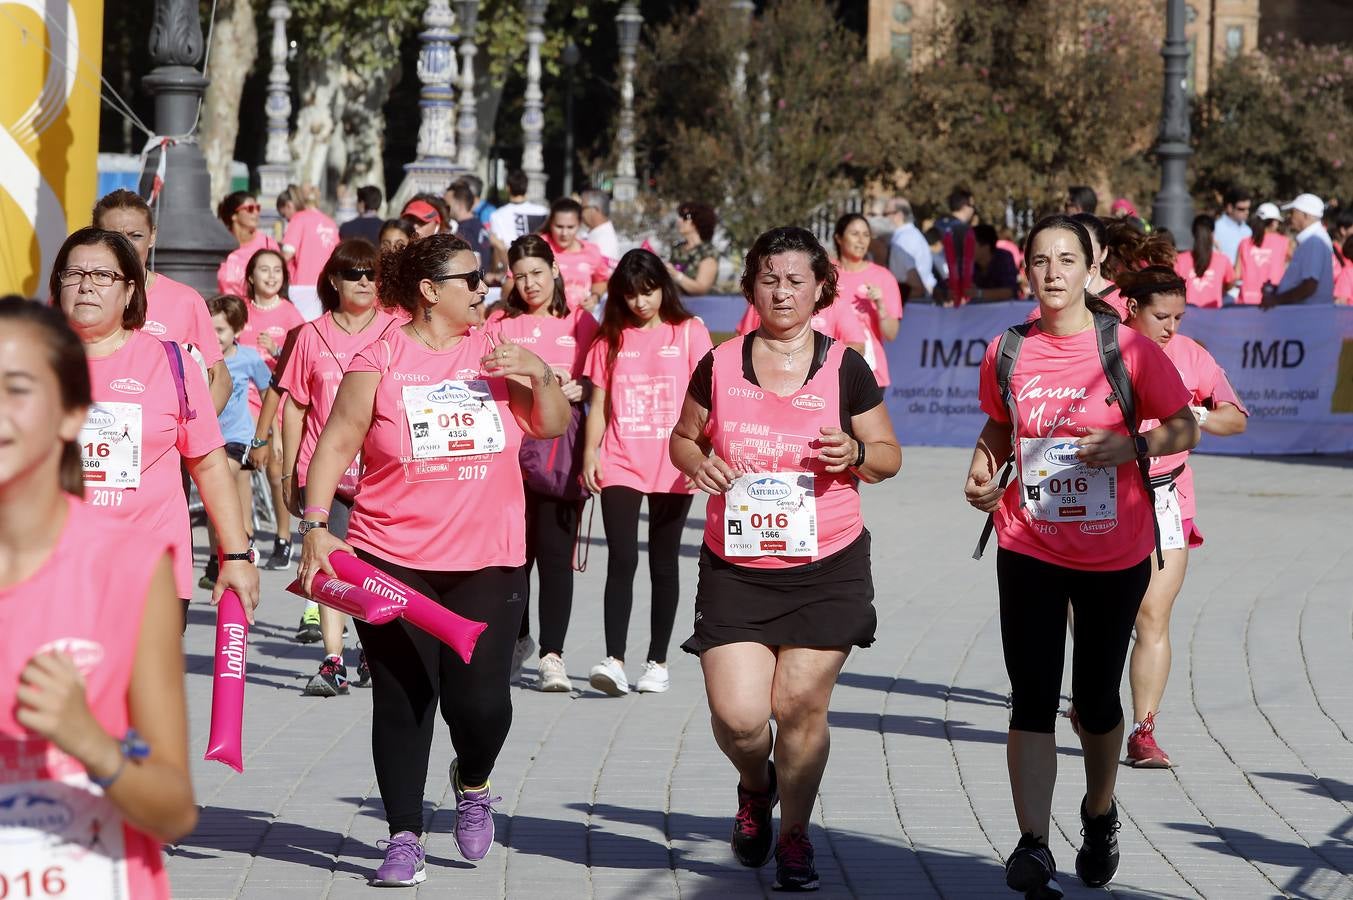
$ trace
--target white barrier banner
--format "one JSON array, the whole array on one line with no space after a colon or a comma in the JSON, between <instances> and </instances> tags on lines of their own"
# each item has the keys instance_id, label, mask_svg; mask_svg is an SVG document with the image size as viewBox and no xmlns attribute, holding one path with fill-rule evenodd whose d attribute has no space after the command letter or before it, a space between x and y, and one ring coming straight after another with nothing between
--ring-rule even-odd
<instances>
[{"instance_id":1,"label":"white barrier banner","mask_svg":"<svg viewBox=\"0 0 1353 900\"><path fill-rule=\"evenodd\" d=\"M1205 346L1223 368L1252 415L1245 434L1221 439L1205 434L1199 451L1232 454L1353 453L1353 307L1299 306L1266 311L1255 308L1188 309L1182 331ZM1024 321L1032 306L1028 301L971 305L956 309L917 304L907 307L897 339L886 345L892 382L885 392L890 413L902 443L914 445L971 446L986 421L977 396L979 367L988 344L1010 325ZM742 297L706 297L689 303L715 334L732 332L746 307Z\"/></svg>"}]
</instances>

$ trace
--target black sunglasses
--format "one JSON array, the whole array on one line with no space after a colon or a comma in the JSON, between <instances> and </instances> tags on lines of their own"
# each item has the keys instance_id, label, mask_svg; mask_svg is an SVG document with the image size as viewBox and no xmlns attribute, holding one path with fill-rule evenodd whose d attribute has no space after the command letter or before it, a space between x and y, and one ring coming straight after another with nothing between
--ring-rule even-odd
<instances>
[{"instance_id":1,"label":"black sunglasses","mask_svg":"<svg viewBox=\"0 0 1353 900\"><path fill-rule=\"evenodd\" d=\"M478 269L469 272L444 275L430 278L431 281L440 283L448 280L457 279L465 279L468 290L475 291L479 288L481 282L485 281L485 275L482 269Z\"/></svg>"},{"instance_id":2,"label":"black sunglasses","mask_svg":"<svg viewBox=\"0 0 1353 900\"><path fill-rule=\"evenodd\" d=\"M369 281L375 282L375 273L374 269L368 268L349 268L341 271L340 274L341 279L347 282L358 282L365 278Z\"/></svg>"}]
</instances>

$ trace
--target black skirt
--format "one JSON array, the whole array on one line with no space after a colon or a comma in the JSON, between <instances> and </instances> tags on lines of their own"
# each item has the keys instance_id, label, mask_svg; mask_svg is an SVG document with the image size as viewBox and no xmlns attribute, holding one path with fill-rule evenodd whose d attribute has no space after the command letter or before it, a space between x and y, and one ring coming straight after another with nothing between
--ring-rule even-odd
<instances>
[{"instance_id":1,"label":"black skirt","mask_svg":"<svg viewBox=\"0 0 1353 900\"><path fill-rule=\"evenodd\" d=\"M701 549L693 635L681 645L684 651L697 655L713 647L739 642L824 648L872 645L875 636L876 618L870 558L870 533L865 529L855 541L836 553L807 564L785 569L767 570L738 566L717 556L704 545Z\"/></svg>"}]
</instances>

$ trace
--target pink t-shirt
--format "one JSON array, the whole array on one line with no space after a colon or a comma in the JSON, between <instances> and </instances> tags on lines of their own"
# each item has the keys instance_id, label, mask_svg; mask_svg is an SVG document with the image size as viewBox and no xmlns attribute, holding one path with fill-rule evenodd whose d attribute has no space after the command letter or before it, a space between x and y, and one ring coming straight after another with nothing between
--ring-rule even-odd
<instances>
[{"instance_id":1,"label":"pink t-shirt","mask_svg":"<svg viewBox=\"0 0 1353 900\"><path fill-rule=\"evenodd\" d=\"M1094 328L1067 336L1048 335L1035 325L1026 338L1009 384L1019 418L1014 436L1017 449L1021 439L1059 437L1072 441L1088 434L1091 429L1109 429L1124 435L1128 432L1117 405L1105 402L1112 393L1100 362ZM1023 504L1017 456L1014 474L995 515L1000 547L1069 568L1093 571L1111 571L1129 568L1146 558L1154 546L1153 512L1135 460L1116 468L1116 518L1098 521L1056 522L1037 520ZM1173 365L1158 345L1132 329L1120 325L1117 337L1136 397L1137 415L1143 419L1160 419L1173 414L1189 402L1189 395ZM980 370L980 400L982 409L996 422L1010 423L1010 417L998 387L994 365L999 339L991 341Z\"/></svg>"},{"instance_id":2,"label":"pink t-shirt","mask_svg":"<svg viewBox=\"0 0 1353 900\"><path fill-rule=\"evenodd\" d=\"M177 387L163 343L149 335L134 330L125 344L110 356L88 360L94 404L79 439L85 460L86 503L104 516L133 526L147 539L168 544L173 550L175 579L180 598L191 598L193 589L192 548L187 503L182 487L180 459L202 457L225 444L209 392L199 368L185 355L184 378L189 409L197 414L187 422L180 422ZM139 484L134 487L114 486L137 473L126 469L139 468ZM134 437L139 416L140 444Z\"/></svg>"},{"instance_id":3,"label":"pink t-shirt","mask_svg":"<svg viewBox=\"0 0 1353 900\"><path fill-rule=\"evenodd\" d=\"M849 271L837 265L839 295L833 306L851 304L866 336L864 355L881 387L889 386L889 369L876 306L867 293L866 286L871 285L879 289L883 295L885 308L889 315L901 320L903 310L899 285L888 269L870 262L863 270Z\"/></svg>"},{"instance_id":4,"label":"pink t-shirt","mask_svg":"<svg viewBox=\"0 0 1353 900\"><path fill-rule=\"evenodd\" d=\"M182 345L191 345L200 352L208 368L223 360L222 354L205 301L196 290L157 273L147 293L148 305L143 331L162 340L173 340Z\"/></svg>"},{"instance_id":5,"label":"pink t-shirt","mask_svg":"<svg viewBox=\"0 0 1353 900\"><path fill-rule=\"evenodd\" d=\"M292 303L280 297L275 306L265 310L260 308L251 300L245 300L249 318L244 329L237 338L239 344L255 349L271 371L275 372L279 358L259 346L259 334L266 334L273 340L279 354L284 347L287 333L304 323L304 318ZM262 406L262 396L252 382L249 387L248 400L251 415L256 421Z\"/></svg>"},{"instance_id":6,"label":"pink t-shirt","mask_svg":"<svg viewBox=\"0 0 1353 900\"><path fill-rule=\"evenodd\" d=\"M1353 262L1341 260L1339 254L1334 254L1334 285L1333 292L1336 304L1343 305L1353 304Z\"/></svg>"},{"instance_id":7,"label":"pink t-shirt","mask_svg":"<svg viewBox=\"0 0 1353 900\"><path fill-rule=\"evenodd\" d=\"M1202 308L1218 308L1222 306L1222 298L1225 284L1235 282L1235 274L1231 262L1220 252L1214 250L1207 268L1201 276L1194 273L1194 258L1191 251L1183 251L1178 255L1175 265L1175 271L1186 283L1186 303Z\"/></svg>"},{"instance_id":8,"label":"pink t-shirt","mask_svg":"<svg viewBox=\"0 0 1353 900\"><path fill-rule=\"evenodd\" d=\"M811 320L811 325L813 329L843 343L864 346L869 345L865 327L855 313L853 305L842 295L826 308L814 313ZM738 335L745 335L757 329L760 324L760 318L754 306L749 303L747 311L737 326Z\"/></svg>"},{"instance_id":9,"label":"pink t-shirt","mask_svg":"<svg viewBox=\"0 0 1353 900\"><path fill-rule=\"evenodd\" d=\"M218 269L217 280L220 293L234 295L243 298L248 296L247 283L247 266L254 253L264 249L280 251L280 247L272 237L260 229L256 231L252 239L229 254Z\"/></svg>"},{"instance_id":10,"label":"pink t-shirt","mask_svg":"<svg viewBox=\"0 0 1353 900\"><path fill-rule=\"evenodd\" d=\"M555 370L575 379L582 375L584 359L599 328L597 321L590 313L580 308L576 308L561 318L545 315L521 314L509 319L502 310L496 310L489 318L484 329L500 341L508 341L528 348Z\"/></svg>"},{"instance_id":11,"label":"pink t-shirt","mask_svg":"<svg viewBox=\"0 0 1353 900\"><path fill-rule=\"evenodd\" d=\"M319 209L309 208L297 211L290 220L284 232L283 245L295 250L289 264L291 284L303 286L315 286L334 248L339 242L338 225Z\"/></svg>"},{"instance_id":12,"label":"pink t-shirt","mask_svg":"<svg viewBox=\"0 0 1353 900\"><path fill-rule=\"evenodd\" d=\"M362 447L363 469L347 539L354 546L393 563L420 571L472 571L491 566L519 566L525 563L525 498L518 455L523 433L509 407L507 380L481 375L480 362L490 351L490 341L483 331L472 331L452 349L436 353L395 327L353 357L348 373L375 372L382 374L373 404L372 423ZM474 415L477 428L492 420L495 411L501 426L501 451L475 455L414 458L414 436L424 439L440 417ZM466 397L486 384L491 398L480 402Z\"/></svg>"},{"instance_id":13,"label":"pink t-shirt","mask_svg":"<svg viewBox=\"0 0 1353 900\"><path fill-rule=\"evenodd\" d=\"M57 897L36 889L44 872L57 865L66 884L61 897L170 898L170 888L158 841L127 824L77 760L30 732L15 719L20 672L37 653L59 650L71 656L84 678L87 706L106 733L122 737L132 720L128 695L148 590L154 570L169 546L155 535L114 522L68 496L68 516L54 551L32 576L13 586L0 588L0 688L0 806L9 825L25 810L45 816L58 809L66 817L61 828L41 828L45 838L25 843L18 828L6 837L3 852L11 897ZM32 872L33 892L20 892L19 868ZM113 863L125 862L125 871L118 872Z\"/></svg>"},{"instance_id":14,"label":"pink t-shirt","mask_svg":"<svg viewBox=\"0 0 1353 900\"><path fill-rule=\"evenodd\" d=\"M1288 241L1285 236L1275 233L1266 233L1258 246L1251 237L1242 239L1238 249L1239 274L1241 281L1238 300L1239 304L1258 305L1262 300L1262 288L1265 283L1280 284L1286 269Z\"/></svg>"},{"instance_id":15,"label":"pink t-shirt","mask_svg":"<svg viewBox=\"0 0 1353 900\"><path fill-rule=\"evenodd\" d=\"M300 329L278 386L299 405L307 408L296 464L297 485L304 487L309 463L321 432L332 410L338 388L345 370L355 356L384 334L395 319L387 311L377 309L374 318L363 330L350 334L336 324L330 312Z\"/></svg>"},{"instance_id":16,"label":"pink t-shirt","mask_svg":"<svg viewBox=\"0 0 1353 900\"><path fill-rule=\"evenodd\" d=\"M1165 354L1175 366L1185 387L1190 393L1190 405L1207 405L1204 401L1211 401L1212 406L1223 403L1231 403L1248 416L1248 411L1236 393L1224 370L1203 346L1185 335L1175 334L1164 347ZM1186 464L1191 453L1186 452L1162 457L1152 457L1151 475L1162 475L1184 465L1184 470L1175 481L1176 491L1180 501L1181 514L1184 519L1194 519L1196 506L1192 469ZM1142 422L1141 429L1143 433L1160 424L1158 419L1147 419Z\"/></svg>"},{"instance_id":17,"label":"pink t-shirt","mask_svg":"<svg viewBox=\"0 0 1353 900\"><path fill-rule=\"evenodd\" d=\"M999 239L995 246L999 249L1003 249L1010 253L1018 271L1022 272L1024 268L1024 259L1022 250L1020 246L1012 241L1004 239Z\"/></svg>"},{"instance_id":18,"label":"pink t-shirt","mask_svg":"<svg viewBox=\"0 0 1353 900\"><path fill-rule=\"evenodd\" d=\"M602 253L597 245L585 240L578 240L580 249L572 251L564 251L547 235L546 240L552 249L564 283L566 298L570 309L578 309L587 298L594 284L605 284L612 273L613 265Z\"/></svg>"},{"instance_id":19,"label":"pink t-shirt","mask_svg":"<svg viewBox=\"0 0 1353 900\"><path fill-rule=\"evenodd\" d=\"M600 338L591 345L582 372L594 385L606 391L609 416L599 452L602 486L624 486L643 493L692 493L685 485L686 478L669 459L668 441L683 404L690 377L700 359L713 347L705 323L694 317L675 325L663 322L650 329L628 328L623 333L613 372L607 373L608 343Z\"/></svg>"},{"instance_id":20,"label":"pink t-shirt","mask_svg":"<svg viewBox=\"0 0 1353 900\"><path fill-rule=\"evenodd\" d=\"M749 474L784 472L812 472L819 553L813 556L781 556L729 557L725 545L726 496L711 496L707 505L704 540L711 552L741 567L780 569L803 565L842 550L859 536L863 529L858 489L852 473L827 474L818 458L817 443L821 427L842 427L840 411L840 370L846 347L839 342L833 343L824 363L808 382L792 393L782 397L748 382L743 373L743 341L727 341L714 350L710 409L706 432L716 454L735 468Z\"/></svg>"}]
</instances>

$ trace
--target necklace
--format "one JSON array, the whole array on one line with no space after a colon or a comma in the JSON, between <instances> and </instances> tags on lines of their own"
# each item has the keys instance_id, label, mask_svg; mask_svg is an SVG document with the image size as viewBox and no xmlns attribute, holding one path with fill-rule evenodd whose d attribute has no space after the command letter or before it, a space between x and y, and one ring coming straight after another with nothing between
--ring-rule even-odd
<instances>
[{"instance_id":1,"label":"necklace","mask_svg":"<svg viewBox=\"0 0 1353 900\"><path fill-rule=\"evenodd\" d=\"M411 319L410 324L414 332L427 347L435 352L438 352L436 347L435 347L422 335L417 326Z\"/></svg>"},{"instance_id":2,"label":"necklace","mask_svg":"<svg viewBox=\"0 0 1353 900\"><path fill-rule=\"evenodd\" d=\"M781 350L770 345L766 338L762 338L768 348L784 357L783 370L788 371L792 369L795 356L813 342L813 333L810 329L808 338L797 347L789 351Z\"/></svg>"},{"instance_id":3,"label":"necklace","mask_svg":"<svg viewBox=\"0 0 1353 900\"><path fill-rule=\"evenodd\" d=\"M357 332L363 331L374 319L377 310L374 307L366 320L356 331ZM355 332L344 325L339 321L336 313L332 318L335 325L349 335L353 335Z\"/></svg>"}]
</instances>

